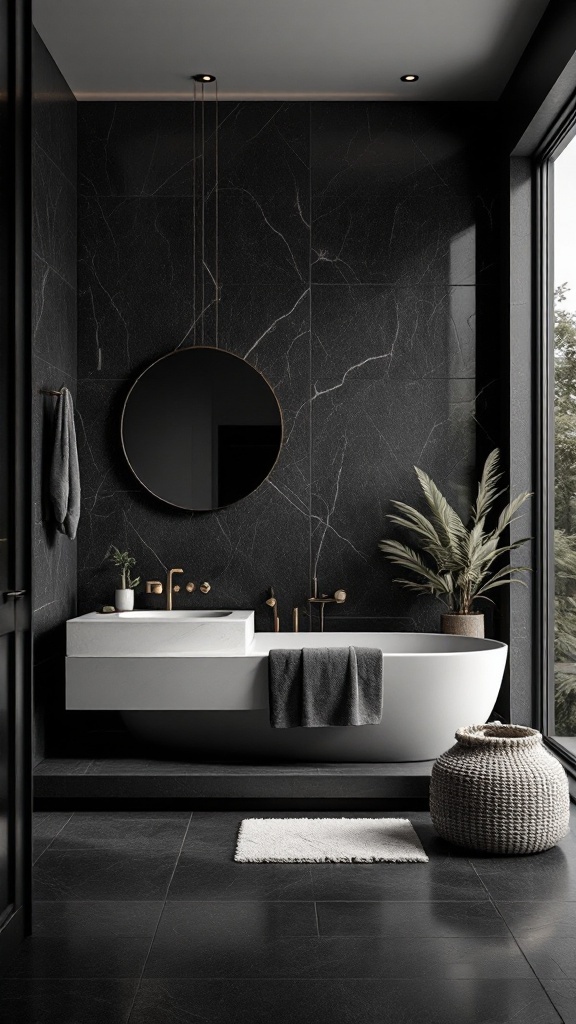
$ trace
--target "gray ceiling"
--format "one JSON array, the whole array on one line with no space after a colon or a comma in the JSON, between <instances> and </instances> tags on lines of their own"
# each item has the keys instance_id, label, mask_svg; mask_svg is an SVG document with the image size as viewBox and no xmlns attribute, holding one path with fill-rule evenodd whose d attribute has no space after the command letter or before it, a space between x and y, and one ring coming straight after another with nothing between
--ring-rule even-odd
<instances>
[{"instance_id":1,"label":"gray ceiling","mask_svg":"<svg viewBox=\"0 0 576 1024\"><path fill-rule=\"evenodd\" d=\"M203 70L217 75L223 99L346 99L493 100L499 97L549 0L38 0L34 0L34 23L77 98L175 99L191 97L189 75ZM421 76L417 84L403 86L398 77L413 71Z\"/></svg>"}]
</instances>

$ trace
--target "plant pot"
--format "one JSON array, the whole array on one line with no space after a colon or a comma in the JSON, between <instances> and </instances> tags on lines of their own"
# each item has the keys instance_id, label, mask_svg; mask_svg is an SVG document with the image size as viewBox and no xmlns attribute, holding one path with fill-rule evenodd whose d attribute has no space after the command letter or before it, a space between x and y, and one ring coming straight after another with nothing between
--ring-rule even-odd
<instances>
[{"instance_id":1,"label":"plant pot","mask_svg":"<svg viewBox=\"0 0 576 1024\"><path fill-rule=\"evenodd\" d=\"M134 607L134 590L130 588L124 588L115 590L115 607L117 611L131 611Z\"/></svg>"},{"instance_id":2,"label":"plant pot","mask_svg":"<svg viewBox=\"0 0 576 1024\"><path fill-rule=\"evenodd\" d=\"M436 760L432 770L430 790L430 811L433 824L442 838L463 847L498 855L533 854L552 848L569 830L570 801L566 774L559 762L543 746L541 733L527 727L494 722L460 729L455 734L458 742Z\"/></svg>"},{"instance_id":3,"label":"plant pot","mask_svg":"<svg viewBox=\"0 0 576 1024\"><path fill-rule=\"evenodd\" d=\"M467 614L451 613L445 613L441 615L441 632L445 634L461 635L462 636L483 638L485 636L484 623L484 613Z\"/></svg>"}]
</instances>

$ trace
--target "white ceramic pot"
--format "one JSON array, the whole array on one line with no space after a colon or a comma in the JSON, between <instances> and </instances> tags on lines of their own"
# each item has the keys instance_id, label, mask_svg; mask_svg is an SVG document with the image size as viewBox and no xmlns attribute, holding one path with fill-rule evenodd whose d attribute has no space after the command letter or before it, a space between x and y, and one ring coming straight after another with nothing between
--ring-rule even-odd
<instances>
[{"instance_id":1,"label":"white ceramic pot","mask_svg":"<svg viewBox=\"0 0 576 1024\"><path fill-rule=\"evenodd\" d=\"M131 611L134 607L134 590L130 588L126 588L124 589L119 589L115 590L115 607L117 611Z\"/></svg>"}]
</instances>

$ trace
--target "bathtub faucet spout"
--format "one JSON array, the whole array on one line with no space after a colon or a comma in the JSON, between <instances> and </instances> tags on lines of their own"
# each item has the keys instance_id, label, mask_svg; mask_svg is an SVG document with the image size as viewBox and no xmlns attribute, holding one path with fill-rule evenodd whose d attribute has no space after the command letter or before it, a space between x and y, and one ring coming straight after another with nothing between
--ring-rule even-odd
<instances>
[{"instance_id":1,"label":"bathtub faucet spout","mask_svg":"<svg viewBox=\"0 0 576 1024\"><path fill-rule=\"evenodd\" d=\"M337 589L331 597L323 593L318 597L318 582L317 577L314 577L313 584L313 596L308 599L309 603L318 605L320 610L320 632L324 632L324 613L325 605L333 603L341 604L345 602L347 595L345 590L341 589Z\"/></svg>"}]
</instances>

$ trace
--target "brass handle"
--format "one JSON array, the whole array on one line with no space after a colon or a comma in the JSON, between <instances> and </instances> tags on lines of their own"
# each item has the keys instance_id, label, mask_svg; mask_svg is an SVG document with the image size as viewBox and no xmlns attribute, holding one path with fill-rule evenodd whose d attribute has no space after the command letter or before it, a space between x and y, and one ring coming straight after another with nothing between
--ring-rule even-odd
<instances>
[{"instance_id":1,"label":"brass handle","mask_svg":"<svg viewBox=\"0 0 576 1024\"><path fill-rule=\"evenodd\" d=\"M4 598L12 598L16 599L26 594L26 590L11 590L13 591L8 591L4 593Z\"/></svg>"},{"instance_id":2,"label":"brass handle","mask_svg":"<svg viewBox=\"0 0 576 1024\"><path fill-rule=\"evenodd\" d=\"M199 588L202 593L205 594L209 593L211 591L211 587L210 583L206 582L205 582L201 584Z\"/></svg>"},{"instance_id":3,"label":"brass handle","mask_svg":"<svg viewBox=\"0 0 576 1024\"><path fill-rule=\"evenodd\" d=\"M188 593L192 593L196 590L196 586L194 582L188 582L186 585L186 590Z\"/></svg>"},{"instance_id":4,"label":"brass handle","mask_svg":"<svg viewBox=\"0 0 576 1024\"><path fill-rule=\"evenodd\" d=\"M334 599L336 603L344 603L347 597L346 592L342 589L340 589L335 591L334 595Z\"/></svg>"},{"instance_id":5,"label":"brass handle","mask_svg":"<svg viewBox=\"0 0 576 1024\"><path fill-rule=\"evenodd\" d=\"M147 581L145 585L145 594L162 594L163 588L163 584L159 581Z\"/></svg>"}]
</instances>

